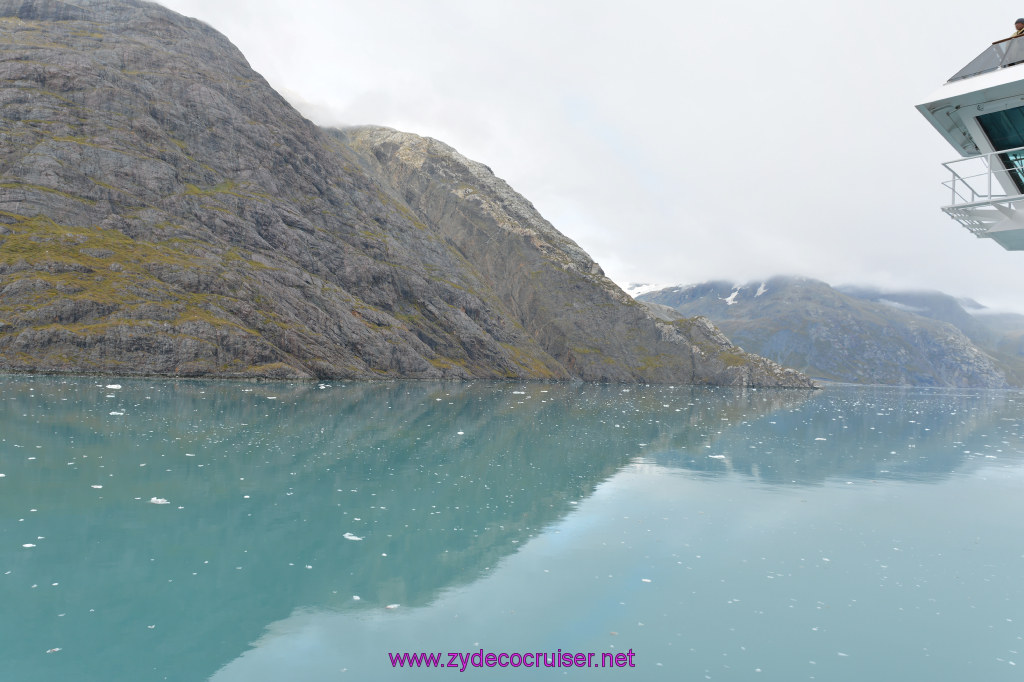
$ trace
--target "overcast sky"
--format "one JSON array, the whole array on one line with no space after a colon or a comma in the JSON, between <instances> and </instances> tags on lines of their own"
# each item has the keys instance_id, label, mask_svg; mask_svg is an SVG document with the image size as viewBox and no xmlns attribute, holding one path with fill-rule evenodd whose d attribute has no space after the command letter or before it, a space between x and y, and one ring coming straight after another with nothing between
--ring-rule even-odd
<instances>
[{"instance_id":1,"label":"overcast sky","mask_svg":"<svg viewBox=\"0 0 1024 682\"><path fill-rule=\"evenodd\" d=\"M682 3L648 0L215 0L160 0L165 6L213 25L242 50L250 64L305 115L320 125L379 124L438 139L487 166L533 203L543 215L596 259L615 282L695 283L713 278L744 282L779 274L805 275L829 282L940 290L1024 313L1024 252L1006 252L992 240L977 239L938 209L948 198L942 164L957 155L914 108L993 41L1009 35L1024 5L986 0L883 1L841 5L805 0Z\"/></svg>"}]
</instances>

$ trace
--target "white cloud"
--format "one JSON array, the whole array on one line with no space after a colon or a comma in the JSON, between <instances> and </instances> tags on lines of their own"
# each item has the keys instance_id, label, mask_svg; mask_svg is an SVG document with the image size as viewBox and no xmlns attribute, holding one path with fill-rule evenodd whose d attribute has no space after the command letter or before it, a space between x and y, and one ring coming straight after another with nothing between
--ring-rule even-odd
<instances>
[{"instance_id":1,"label":"white cloud","mask_svg":"<svg viewBox=\"0 0 1024 682\"><path fill-rule=\"evenodd\" d=\"M1020 307L1012 296L1024 283L1024 254L1006 252L988 240L977 240L938 210L943 200L941 163L956 155L913 107L990 43L1013 29L1004 4L986 0L966 6L951 0L897 4L873 0L856 8L791 0L769 5L748 0L726 5L671 4L655 1L521 0L515 3L483 3L470 0L379 0L373 3L167 0L163 4L212 24L240 47L252 66L318 124L380 124L438 138L491 168L535 204L555 226L586 249L616 281L696 281L713 278L747 281L784 272L843 282L939 289L994 305Z\"/></svg>"}]
</instances>

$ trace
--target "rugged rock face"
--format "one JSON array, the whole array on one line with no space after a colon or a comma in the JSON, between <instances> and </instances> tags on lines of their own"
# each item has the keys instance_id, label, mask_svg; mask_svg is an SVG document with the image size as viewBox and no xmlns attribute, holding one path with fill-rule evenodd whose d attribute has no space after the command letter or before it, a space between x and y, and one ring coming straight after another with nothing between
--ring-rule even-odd
<instances>
[{"instance_id":1,"label":"rugged rock face","mask_svg":"<svg viewBox=\"0 0 1024 682\"><path fill-rule=\"evenodd\" d=\"M738 287L726 282L712 282L686 287L675 287L640 295L639 300L670 307L681 315L706 315L742 347L823 379L846 382L903 385L1003 388L1007 386L1008 366L974 343L965 333L946 320L957 320L982 338L980 323L960 308L953 312L947 296L916 294L887 294L861 289L843 293L825 283L807 279L779 277ZM931 302L931 309L912 307L911 302L923 307L925 299Z\"/></svg>"},{"instance_id":2,"label":"rugged rock face","mask_svg":"<svg viewBox=\"0 0 1024 682\"><path fill-rule=\"evenodd\" d=\"M536 378L758 385L810 386L804 376L738 350L705 320L660 321L617 288L578 246L555 230L527 202L488 170L438 142L386 129L322 130L300 116L249 65L227 39L210 28L153 4L130 0L0 0L0 370L25 371L299 378Z\"/></svg>"}]
</instances>

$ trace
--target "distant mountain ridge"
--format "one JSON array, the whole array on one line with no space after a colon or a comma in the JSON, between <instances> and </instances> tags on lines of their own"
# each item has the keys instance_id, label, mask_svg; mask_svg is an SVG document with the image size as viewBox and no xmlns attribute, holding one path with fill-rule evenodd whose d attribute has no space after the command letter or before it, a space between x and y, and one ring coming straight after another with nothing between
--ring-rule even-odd
<instances>
[{"instance_id":1,"label":"distant mountain ridge","mask_svg":"<svg viewBox=\"0 0 1024 682\"><path fill-rule=\"evenodd\" d=\"M666 307L681 316L706 315L732 340L744 348L820 379L843 382L901 385L1001 388L1024 385L1024 315L982 315L983 307L973 301L961 301L940 292L885 291L867 287L834 287L817 280L794 277L779 277L739 285L719 280L689 286L669 287L637 296L640 301Z\"/></svg>"},{"instance_id":2,"label":"distant mountain ridge","mask_svg":"<svg viewBox=\"0 0 1024 682\"><path fill-rule=\"evenodd\" d=\"M582 249L548 223L532 205L487 169L438 141L376 127L326 131L305 119L265 82L227 38L203 23L142 0L0 0L0 371L278 378L569 379L604 381L809 387L809 379L735 347L704 319L665 323L620 290Z\"/></svg>"}]
</instances>

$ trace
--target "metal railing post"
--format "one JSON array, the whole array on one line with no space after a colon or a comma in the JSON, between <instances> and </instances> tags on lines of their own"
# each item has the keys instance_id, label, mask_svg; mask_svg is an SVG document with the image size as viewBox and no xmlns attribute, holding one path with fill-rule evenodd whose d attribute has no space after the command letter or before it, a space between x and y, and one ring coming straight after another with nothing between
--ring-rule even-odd
<instances>
[{"instance_id":1,"label":"metal railing post","mask_svg":"<svg viewBox=\"0 0 1024 682\"><path fill-rule=\"evenodd\" d=\"M992 173L991 154L987 154L988 180L988 199L991 200L992 196Z\"/></svg>"}]
</instances>

